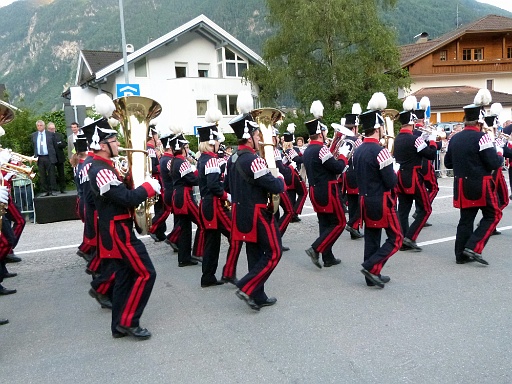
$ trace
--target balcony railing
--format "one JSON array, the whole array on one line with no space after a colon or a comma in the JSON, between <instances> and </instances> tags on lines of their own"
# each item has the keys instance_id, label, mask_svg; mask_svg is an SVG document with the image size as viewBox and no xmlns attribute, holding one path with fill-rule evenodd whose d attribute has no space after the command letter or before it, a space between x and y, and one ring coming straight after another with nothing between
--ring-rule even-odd
<instances>
[{"instance_id":1,"label":"balcony railing","mask_svg":"<svg viewBox=\"0 0 512 384\"><path fill-rule=\"evenodd\" d=\"M438 62L433 64L432 69L432 74L461 73L488 72L512 72L512 59L505 59L501 60L464 61L460 60L456 61Z\"/></svg>"}]
</instances>

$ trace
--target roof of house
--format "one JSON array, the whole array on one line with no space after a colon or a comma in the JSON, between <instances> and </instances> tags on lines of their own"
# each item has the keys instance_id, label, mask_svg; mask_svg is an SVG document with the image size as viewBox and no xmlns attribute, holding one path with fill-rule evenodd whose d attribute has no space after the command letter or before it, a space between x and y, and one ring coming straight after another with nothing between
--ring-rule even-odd
<instances>
[{"instance_id":1,"label":"roof of house","mask_svg":"<svg viewBox=\"0 0 512 384\"><path fill-rule=\"evenodd\" d=\"M247 56L249 60L254 62L263 63L262 58L256 53L204 15L200 15L192 20L151 42L127 56L128 63L135 61L149 52L175 40L181 35L193 31L198 33L217 44L228 44ZM123 60L122 58L96 71L96 79L100 79L117 71L123 67Z\"/></svg>"},{"instance_id":2,"label":"roof of house","mask_svg":"<svg viewBox=\"0 0 512 384\"><path fill-rule=\"evenodd\" d=\"M431 108L439 110L442 109L462 109L466 105L472 104L479 89L474 87L466 86L449 86L445 87L426 87L419 90L412 94L419 100L424 96L427 96L430 100ZM512 106L512 94L505 93L501 92L491 91L492 102L498 102L505 106Z\"/></svg>"},{"instance_id":3,"label":"roof of house","mask_svg":"<svg viewBox=\"0 0 512 384\"><path fill-rule=\"evenodd\" d=\"M406 67L412 63L451 42L466 34L473 33L495 32L506 31L512 31L512 18L495 15L489 15L449 32L435 39L420 43L404 45L400 47L401 61L402 67Z\"/></svg>"},{"instance_id":4,"label":"roof of house","mask_svg":"<svg viewBox=\"0 0 512 384\"><path fill-rule=\"evenodd\" d=\"M86 50L82 50L81 55L86 64L90 70L93 74L111 64L115 62L123 57L123 52L108 51Z\"/></svg>"}]
</instances>

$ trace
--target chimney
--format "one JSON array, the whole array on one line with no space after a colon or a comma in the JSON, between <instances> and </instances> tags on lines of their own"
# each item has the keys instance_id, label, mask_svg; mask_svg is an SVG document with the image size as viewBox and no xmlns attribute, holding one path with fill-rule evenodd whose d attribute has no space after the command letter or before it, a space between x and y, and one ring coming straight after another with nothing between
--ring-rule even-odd
<instances>
[{"instance_id":1,"label":"chimney","mask_svg":"<svg viewBox=\"0 0 512 384\"><path fill-rule=\"evenodd\" d=\"M133 53L134 51L134 46L131 44L127 44L126 46L126 50L127 54Z\"/></svg>"},{"instance_id":2,"label":"chimney","mask_svg":"<svg viewBox=\"0 0 512 384\"><path fill-rule=\"evenodd\" d=\"M422 32L422 33L415 36L413 37L415 38L419 38L416 41L416 43L423 43L428 41L429 34L426 32Z\"/></svg>"}]
</instances>

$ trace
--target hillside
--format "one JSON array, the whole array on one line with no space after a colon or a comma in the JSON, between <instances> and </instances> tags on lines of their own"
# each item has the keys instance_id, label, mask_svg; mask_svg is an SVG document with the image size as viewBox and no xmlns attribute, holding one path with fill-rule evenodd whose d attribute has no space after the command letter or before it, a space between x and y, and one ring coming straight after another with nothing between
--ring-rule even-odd
<instances>
[{"instance_id":1,"label":"hillside","mask_svg":"<svg viewBox=\"0 0 512 384\"><path fill-rule=\"evenodd\" d=\"M79 49L106 50L121 50L121 44L118 2L110 0L21 0L0 9L0 83L5 83L12 102L29 107L37 112L60 108L62 104L60 94L74 79ZM136 49L159 37L202 13L257 52L261 52L262 43L273 32L265 22L265 0L247 0L243 2L236 0L190 0L186 2L173 0L124 0L124 11L127 42L133 44ZM494 13L512 17L511 13L471 0L400 0L394 10L381 12L384 21L396 28L398 44L412 43L414 35L426 31L432 37L436 37L456 27L456 4L459 3L459 24L470 22L487 14Z\"/></svg>"}]
</instances>

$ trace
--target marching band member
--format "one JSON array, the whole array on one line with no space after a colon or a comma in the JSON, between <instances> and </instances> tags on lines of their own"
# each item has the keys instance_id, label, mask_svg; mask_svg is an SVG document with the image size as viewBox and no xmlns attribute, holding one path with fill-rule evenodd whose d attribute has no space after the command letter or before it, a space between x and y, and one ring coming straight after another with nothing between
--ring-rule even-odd
<instances>
[{"instance_id":1,"label":"marching band member","mask_svg":"<svg viewBox=\"0 0 512 384\"><path fill-rule=\"evenodd\" d=\"M342 144L337 160L325 145L327 128L320 120L323 114L323 106L319 100L312 102L311 111L315 118L305 123L310 135L310 142L303 155L309 186L309 194L314 209L317 214L319 225L319 236L305 252L316 267L322 268L319 259L319 254L322 253L322 259L325 267L329 267L339 264L342 260L335 258L331 248L344 230L346 223L345 216L341 201L341 187L337 177L344 172L348 164L347 156L350 150L349 145Z\"/></svg>"},{"instance_id":2,"label":"marching band member","mask_svg":"<svg viewBox=\"0 0 512 384\"><path fill-rule=\"evenodd\" d=\"M432 205L424 181L424 176L421 170L425 160L429 163L437 157L436 135L432 134L424 140L424 136L416 137L412 132L414 124L416 101L416 96L408 96L403 103L403 110L399 115L399 120L402 125L401 129L394 142L394 155L396 162L400 164L397 189L398 201L398 214L404 238L401 250L407 250L422 251L421 247L416 244L416 240L432 212ZM416 208L416 214L413 222L409 226L409 215L414 201Z\"/></svg>"},{"instance_id":3,"label":"marching band member","mask_svg":"<svg viewBox=\"0 0 512 384\"><path fill-rule=\"evenodd\" d=\"M219 111L220 116L212 116L212 111L206 111L207 125L202 127L198 128L199 138L199 150L201 154L198 160L197 166L199 177L199 185L201 197L200 208L201 217L204 230L205 243L202 267L201 287L207 287L221 285L225 282L216 279L215 274L217 270L222 235L229 239L230 235L231 223L230 211L224 203L231 201L231 196L225 192L221 179L222 175L217 154L219 145L218 138L218 129L215 123L221 119L222 115ZM208 118L210 116L214 117L213 120Z\"/></svg>"},{"instance_id":4,"label":"marching band member","mask_svg":"<svg viewBox=\"0 0 512 384\"><path fill-rule=\"evenodd\" d=\"M287 132L284 133L283 156L282 160L283 164L289 168L291 172L291 177L287 179L286 175L284 173L286 185L286 192L293 206L294 215L291 222L299 222L302 220L298 217L301 213L307 197L307 188L299 173L299 168L303 163L303 156L298 152L298 148L293 146L295 125L292 123L288 125Z\"/></svg>"},{"instance_id":5,"label":"marching band member","mask_svg":"<svg viewBox=\"0 0 512 384\"><path fill-rule=\"evenodd\" d=\"M356 173L356 179L359 190L362 221L365 223L364 234L364 259L362 272L365 277L367 285L383 288L390 278L381 274L381 270L389 258L401 247L403 238L396 210L396 198L394 192L397 182L398 164L394 162L393 158L388 150L379 144L382 137L382 129L384 122L380 111L386 108L387 101L384 95L379 92L373 95L368 105L369 110L359 116L359 120L365 134L364 142L354 151L354 162ZM382 228L386 231L387 239L381 247Z\"/></svg>"},{"instance_id":6,"label":"marching band member","mask_svg":"<svg viewBox=\"0 0 512 384\"><path fill-rule=\"evenodd\" d=\"M232 222L231 241L246 242L246 249L249 272L236 283L237 288L236 295L255 311L259 311L261 307L274 305L278 299L266 295L264 285L277 265L282 255L280 234L273 213L268 206L268 194L277 194L283 192L285 187L282 177L276 178L270 173L265 160L256 154L259 149L259 126L254 122L250 113L252 108L253 100L249 92L241 92L238 97L237 102L238 111L242 114L234 119L229 123L238 139L238 151L230 159L227 166L226 183L232 198Z\"/></svg>"},{"instance_id":7,"label":"marching band member","mask_svg":"<svg viewBox=\"0 0 512 384\"><path fill-rule=\"evenodd\" d=\"M107 259L115 273L115 277L112 298L112 321L111 328L113 337L118 338L128 335L141 339L148 339L152 334L146 329L140 327L139 320L150 296L156 276L156 272L144 245L135 235L133 217L130 210L149 198L160 192L160 185L158 181L149 177L142 185L132 190L128 189L121 180L118 172L113 165L112 158L118 155L118 148L117 131L96 126L91 147L95 152L93 161L89 170L89 177L95 203L98 213L98 248L99 254L102 259Z\"/></svg>"},{"instance_id":8,"label":"marching band member","mask_svg":"<svg viewBox=\"0 0 512 384\"><path fill-rule=\"evenodd\" d=\"M432 205L435 198L439 192L439 188L434 166L433 165L433 160L423 159L422 168L423 180L428 192L430 203ZM417 119L415 124L415 128L420 128L425 126L425 114L426 110L430 107L430 101L428 97L425 96L420 99L420 108L415 111L415 115ZM423 133L420 129L413 130L413 134L420 137ZM442 144L440 141L437 145L437 149L441 150ZM424 225L424 227L428 227L432 225L427 222ZM416 211L413 216L417 214Z\"/></svg>"},{"instance_id":9,"label":"marching band member","mask_svg":"<svg viewBox=\"0 0 512 384\"><path fill-rule=\"evenodd\" d=\"M156 242L165 241L166 237L165 233L166 229L166 221L171 211L165 207L164 200L161 196L154 204L154 215L152 219L152 224L148 232L151 238ZM161 143L158 132L154 124L149 124L149 140L146 142L148 155L151 161L151 169L152 177L159 181L161 180L159 162L162 155L161 150Z\"/></svg>"},{"instance_id":10,"label":"marching band member","mask_svg":"<svg viewBox=\"0 0 512 384\"><path fill-rule=\"evenodd\" d=\"M474 104L464 106L465 126L463 130L451 138L445 158L445 165L454 171L454 194L453 201L454 207L460 209L460 216L455 243L455 255L457 264L463 264L475 261L488 266L488 261L483 259L481 254L489 238L502 217L502 213L499 209L495 187L492 178L492 172L503 165L503 150L499 147L495 147L490 136L482 131L483 118L485 113L483 107L491 102L491 96L489 91L485 89L480 89L475 97ZM474 221L477 214L481 209L483 217L475 231L474 229Z\"/></svg>"},{"instance_id":11,"label":"marching band member","mask_svg":"<svg viewBox=\"0 0 512 384\"><path fill-rule=\"evenodd\" d=\"M173 136L170 140L169 144L173 150L173 158L170 165L171 167L170 171L173 182L172 203L172 211L175 218L175 227L179 227L179 235L177 240L178 254L178 263L179 267L197 265L198 261L192 259L192 221L197 225L197 229L194 244L194 255L198 256L203 254L204 242L204 236L199 214L199 209L194 197L192 187L198 185L198 173L187 159L187 146L188 142L183 135L179 127L174 127Z\"/></svg>"},{"instance_id":12,"label":"marching band member","mask_svg":"<svg viewBox=\"0 0 512 384\"><path fill-rule=\"evenodd\" d=\"M347 201L349 218L347 222L346 229L350 234L351 239L355 240L363 237L359 230L362 224L361 219L357 182L353 158L349 159L348 167L344 175L344 181L343 186ZM362 111L359 103L353 104L351 113L345 115L344 127L352 131L352 134L344 137L344 140L351 141L355 149L363 143L358 136L358 132L359 121L358 117Z\"/></svg>"}]
</instances>

